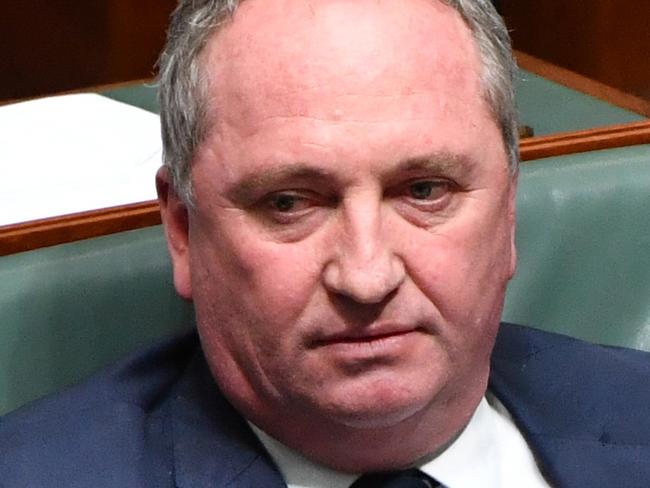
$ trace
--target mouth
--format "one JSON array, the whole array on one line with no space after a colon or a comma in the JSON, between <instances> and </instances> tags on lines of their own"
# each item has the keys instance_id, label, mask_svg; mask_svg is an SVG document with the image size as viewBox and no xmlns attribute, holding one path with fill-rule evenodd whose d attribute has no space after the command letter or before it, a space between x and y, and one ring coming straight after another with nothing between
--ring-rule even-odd
<instances>
[{"instance_id":1,"label":"mouth","mask_svg":"<svg viewBox=\"0 0 650 488\"><path fill-rule=\"evenodd\" d=\"M391 330L382 330L348 333L335 334L313 341L314 348L322 347L335 346L355 348L366 347L370 346L374 348L394 343L418 333L422 333L425 331L418 327L412 327L408 328L395 328Z\"/></svg>"}]
</instances>

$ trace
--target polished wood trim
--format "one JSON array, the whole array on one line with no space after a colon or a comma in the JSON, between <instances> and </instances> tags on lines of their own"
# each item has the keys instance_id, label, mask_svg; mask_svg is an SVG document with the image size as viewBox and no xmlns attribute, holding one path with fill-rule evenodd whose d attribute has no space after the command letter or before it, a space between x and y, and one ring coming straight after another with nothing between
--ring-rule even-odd
<instances>
[{"instance_id":1,"label":"polished wood trim","mask_svg":"<svg viewBox=\"0 0 650 488\"><path fill-rule=\"evenodd\" d=\"M544 136L522 139L520 144L521 156L522 161L532 160L555 156L635 145L650 144L650 120L640 122L609 126L572 132L561 133Z\"/></svg>"},{"instance_id":2,"label":"polished wood trim","mask_svg":"<svg viewBox=\"0 0 650 488\"><path fill-rule=\"evenodd\" d=\"M645 116L650 118L650 101L623 91L551 63L521 51L515 50L515 57L520 67L542 77L589 95L617 106Z\"/></svg>"},{"instance_id":3,"label":"polished wood trim","mask_svg":"<svg viewBox=\"0 0 650 488\"><path fill-rule=\"evenodd\" d=\"M160 224L161 220L157 201L149 201L116 207L78 213L57 217L4 226L0 226L0 256L99 236Z\"/></svg>"},{"instance_id":4,"label":"polished wood trim","mask_svg":"<svg viewBox=\"0 0 650 488\"><path fill-rule=\"evenodd\" d=\"M0 227L0 255L4 255L118 232L156 225L161 223L157 201L149 201L140 203L80 213ZM641 122L538 137L522 139L520 146L522 162L554 156L642 144L650 144L650 120Z\"/></svg>"}]
</instances>

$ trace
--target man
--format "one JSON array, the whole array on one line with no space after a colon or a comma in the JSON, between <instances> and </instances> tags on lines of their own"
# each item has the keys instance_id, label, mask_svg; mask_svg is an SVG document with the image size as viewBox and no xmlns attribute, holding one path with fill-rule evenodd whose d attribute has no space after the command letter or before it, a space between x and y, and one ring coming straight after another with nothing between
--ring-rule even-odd
<instances>
[{"instance_id":1,"label":"man","mask_svg":"<svg viewBox=\"0 0 650 488\"><path fill-rule=\"evenodd\" d=\"M95 381L7 421L0 438L11 444L0 463L4 478L28 486L325 486L394 486L645 486L650 475L649 426L636 414L634 427L618 418L618 407L639 412L650 398L647 392L629 396L623 405L610 384L582 378L585 366L597 361L616 372L628 364L627 388L648 377L647 355L595 347L499 323L506 285L515 271L514 227L517 156L512 79L514 71L506 31L487 0L247 0L242 2L182 1L173 19L161 67L161 96L165 165L158 173L157 184L178 293L194 302L202 353L192 337L140 356Z\"/></svg>"}]
</instances>

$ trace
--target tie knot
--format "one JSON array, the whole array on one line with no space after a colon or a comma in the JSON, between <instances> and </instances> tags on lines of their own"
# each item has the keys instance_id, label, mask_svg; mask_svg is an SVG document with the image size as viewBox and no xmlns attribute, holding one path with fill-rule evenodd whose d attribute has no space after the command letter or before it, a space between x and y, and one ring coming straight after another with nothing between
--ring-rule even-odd
<instances>
[{"instance_id":1,"label":"tie knot","mask_svg":"<svg viewBox=\"0 0 650 488\"><path fill-rule=\"evenodd\" d=\"M409 470L371 473L363 475L352 484L349 488L433 488L441 486L438 482L418 469L407 469Z\"/></svg>"}]
</instances>

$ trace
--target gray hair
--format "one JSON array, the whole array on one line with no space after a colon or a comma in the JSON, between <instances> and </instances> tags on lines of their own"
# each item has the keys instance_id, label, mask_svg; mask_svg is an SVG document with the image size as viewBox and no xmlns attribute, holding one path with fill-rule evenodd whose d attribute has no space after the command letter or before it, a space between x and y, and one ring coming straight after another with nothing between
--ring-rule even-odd
<instances>
[{"instance_id":1,"label":"gray hair","mask_svg":"<svg viewBox=\"0 0 650 488\"><path fill-rule=\"evenodd\" d=\"M233 14L243 0L182 0L172 15L166 45L159 59L159 97L164 164L170 171L172 183L177 193L186 204L192 204L191 162L206 133L207 84L201 64L201 54L208 41ZM517 121L514 93L514 84L516 65L513 59L509 36L501 18L489 0L439 0L457 10L471 31L478 47L482 65L481 80L483 96L500 128L512 173L516 175L519 159Z\"/></svg>"}]
</instances>

